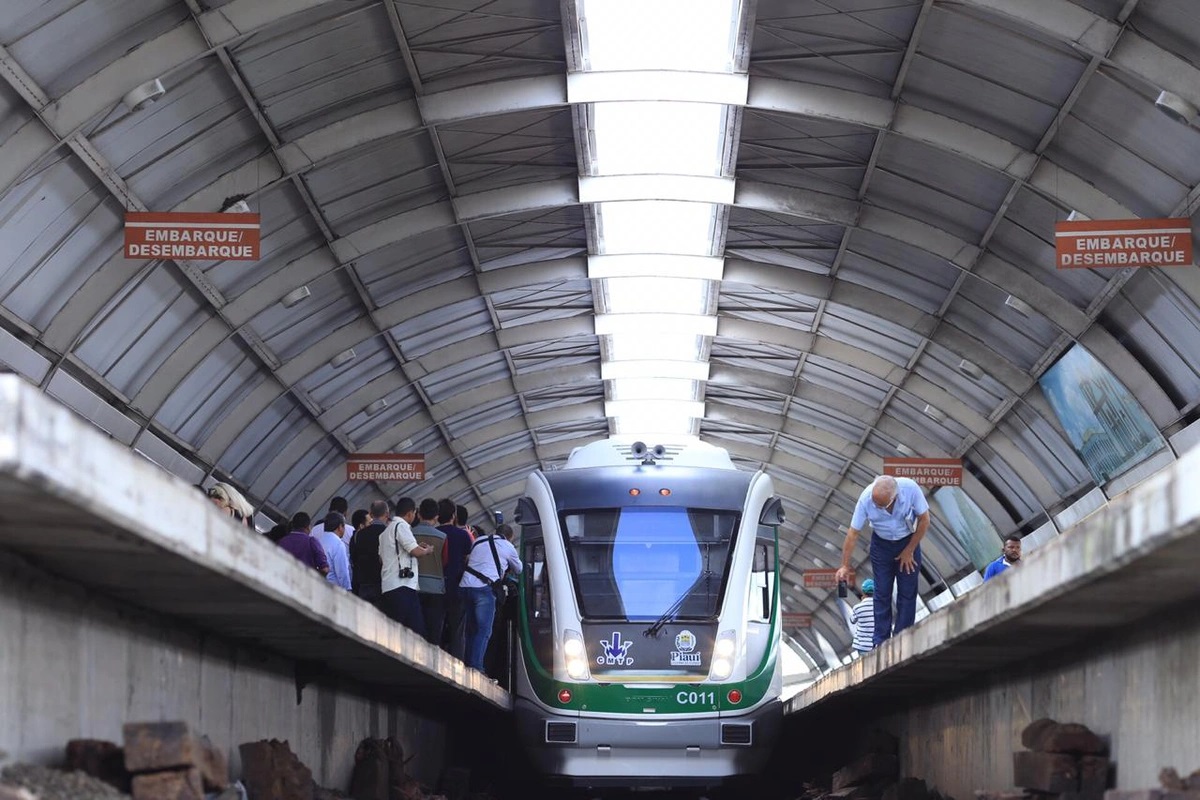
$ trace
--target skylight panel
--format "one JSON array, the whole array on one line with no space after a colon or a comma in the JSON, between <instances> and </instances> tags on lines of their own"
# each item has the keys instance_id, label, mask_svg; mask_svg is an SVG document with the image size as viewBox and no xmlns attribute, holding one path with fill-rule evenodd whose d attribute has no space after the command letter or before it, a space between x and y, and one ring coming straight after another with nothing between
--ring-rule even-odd
<instances>
[{"instance_id":1,"label":"skylight panel","mask_svg":"<svg viewBox=\"0 0 1200 800\"><path fill-rule=\"evenodd\" d=\"M710 282L695 279L648 277L611 278L603 281L603 298L608 313L626 313L705 314L709 306Z\"/></svg>"},{"instance_id":2,"label":"skylight panel","mask_svg":"<svg viewBox=\"0 0 1200 800\"><path fill-rule=\"evenodd\" d=\"M646 437L660 436L677 440L681 437L694 438L695 417L682 415L672 408L650 409L643 413L615 417L614 423L615 433L619 435Z\"/></svg>"},{"instance_id":3,"label":"skylight panel","mask_svg":"<svg viewBox=\"0 0 1200 800\"><path fill-rule=\"evenodd\" d=\"M668 174L716 176L721 174L726 106L706 103L632 102L595 103L590 109L595 147L593 169L594 175Z\"/></svg>"},{"instance_id":4,"label":"skylight panel","mask_svg":"<svg viewBox=\"0 0 1200 800\"><path fill-rule=\"evenodd\" d=\"M708 256L713 255L714 224L717 210L713 204L649 200L596 204L600 233L600 254L661 253Z\"/></svg>"},{"instance_id":5,"label":"skylight panel","mask_svg":"<svg viewBox=\"0 0 1200 800\"><path fill-rule=\"evenodd\" d=\"M611 361L656 360L697 362L702 345L701 337L695 334L679 333L666 334L649 337L638 332L613 334L608 337Z\"/></svg>"},{"instance_id":6,"label":"skylight panel","mask_svg":"<svg viewBox=\"0 0 1200 800\"><path fill-rule=\"evenodd\" d=\"M652 69L669 69L708 72L730 72L734 70L738 27L741 10L738 0L578 0L584 69L594 71Z\"/></svg>"},{"instance_id":7,"label":"skylight panel","mask_svg":"<svg viewBox=\"0 0 1200 800\"><path fill-rule=\"evenodd\" d=\"M723 278L724 259L719 257L687 256L672 254L628 254L624 255L588 255L588 277L594 279L648 276L690 278L718 281Z\"/></svg>"},{"instance_id":8,"label":"skylight panel","mask_svg":"<svg viewBox=\"0 0 1200 800\"><path fill-rule=\"evenodd\" d=\"M710 363L694 361L641 360L627 361L610 361L601 364L601 379L608 380L651 378L673 378L697 381L707 381L710 373Z\"/></svg>"},{"instance_id":9,"label":"skylight panel","mask_svg":"<svg viewBox=\"0 0 1200 800\"><path fill-rule=\"evenodd\" d=\"M694 381L654 377L637 379L631 378L611 381L611 396L613 400L646 400L693 401L698 399L698 387Z\"/></svg>"}]
</instances>

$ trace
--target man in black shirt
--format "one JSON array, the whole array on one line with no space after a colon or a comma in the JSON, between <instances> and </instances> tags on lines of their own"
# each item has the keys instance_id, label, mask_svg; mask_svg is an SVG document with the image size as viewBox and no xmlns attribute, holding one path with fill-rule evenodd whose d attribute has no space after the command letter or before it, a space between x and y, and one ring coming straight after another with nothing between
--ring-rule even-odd
<instances>
[{"instance_id":1,"label":"man in black shirt","mask_svg":"<svg viewBox=\"0 0 1200 800\"><path fill-rule=\"evenodd\" d=\"M353 593L379 607L381 601L382 591L381 581L382 563L379 553L379 540L381 535L387 528L390 518L387 500L378 500L371 503L368 513L370 517L368 524L356 532L349 546Z\"/></svg>"}]
</instances>

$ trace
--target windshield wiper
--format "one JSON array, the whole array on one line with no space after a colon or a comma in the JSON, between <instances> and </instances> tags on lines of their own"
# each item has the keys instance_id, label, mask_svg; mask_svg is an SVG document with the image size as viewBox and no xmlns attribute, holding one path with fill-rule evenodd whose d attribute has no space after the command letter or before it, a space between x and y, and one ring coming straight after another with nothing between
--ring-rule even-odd
<instances>
[{"instance_id":1,"label":"windshield wiper","mask_svg":"<svg viewBox=\"0 0 1200 800\"><path fill-rule=\"evenodd\" d=\"M713 574L709 569L699 575L693 582L680 596L653 624L643 631L643 636L650 637L656 637L663 627L676 616L691 593L703 579L710 578Z\"/></svg>"}]
</instances>

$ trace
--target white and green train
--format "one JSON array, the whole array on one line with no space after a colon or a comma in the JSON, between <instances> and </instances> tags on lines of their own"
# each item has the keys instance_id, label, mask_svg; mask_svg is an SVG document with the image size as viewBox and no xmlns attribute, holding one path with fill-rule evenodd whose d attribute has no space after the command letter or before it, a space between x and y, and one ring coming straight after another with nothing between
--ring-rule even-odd
<instances>
[{"instance_id":1,"label":"white and green train","mask_svg":"<svg viewBox=\"0 0 1200 800\"><path fill-rule=\"evenodd\" d=\"M725 450L701 442L653 447L605 440L576 449L562 470L532 474L517 508L523 562L513 694L518 732L536 767L550 780L576 786L709 786L758 771L769 754L782 721L777 536L784 515L769 475L737 470Z\"/></svg>"}]
</instances>

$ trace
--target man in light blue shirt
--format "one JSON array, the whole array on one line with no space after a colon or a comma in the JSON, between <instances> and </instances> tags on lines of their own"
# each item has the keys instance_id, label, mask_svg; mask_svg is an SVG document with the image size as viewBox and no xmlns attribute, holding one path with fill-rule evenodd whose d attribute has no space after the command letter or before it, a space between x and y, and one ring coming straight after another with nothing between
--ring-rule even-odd
<instances>
[{"instance_id":1,"label":"man in light blue shirt","mask_svg":"<svg viewBox=\"0 0 1200 800\"><path fill-rule=\"evenodd\" d=\"M345 518L340 512L332 511L325 517L322 528L318 531L314 531L313 535L325 551L330 568L326 577L328 581L350 592L352 585L352 578L347 546L342 537L345 527Z\"/></svg>"},{"instance_id":2,"label":"man in light blue shirt","mask_svg":"<svg viewBox=\"0 0 1200 800\"><path fill-rule=\"evenodd\" d=\"M872 529L870 557L875 586L873 639L875 647L914 623L919 571L923 558L919 546L929 525L929 506L922 490L912 479L880 475L861 493L856 505L843 547L842 562L836 574L839 581L848 581L851 561L860 530L869 522ZM895 623L893 628L892 598L894 584L896 597Z\"/></svg>"}]
</instances>

